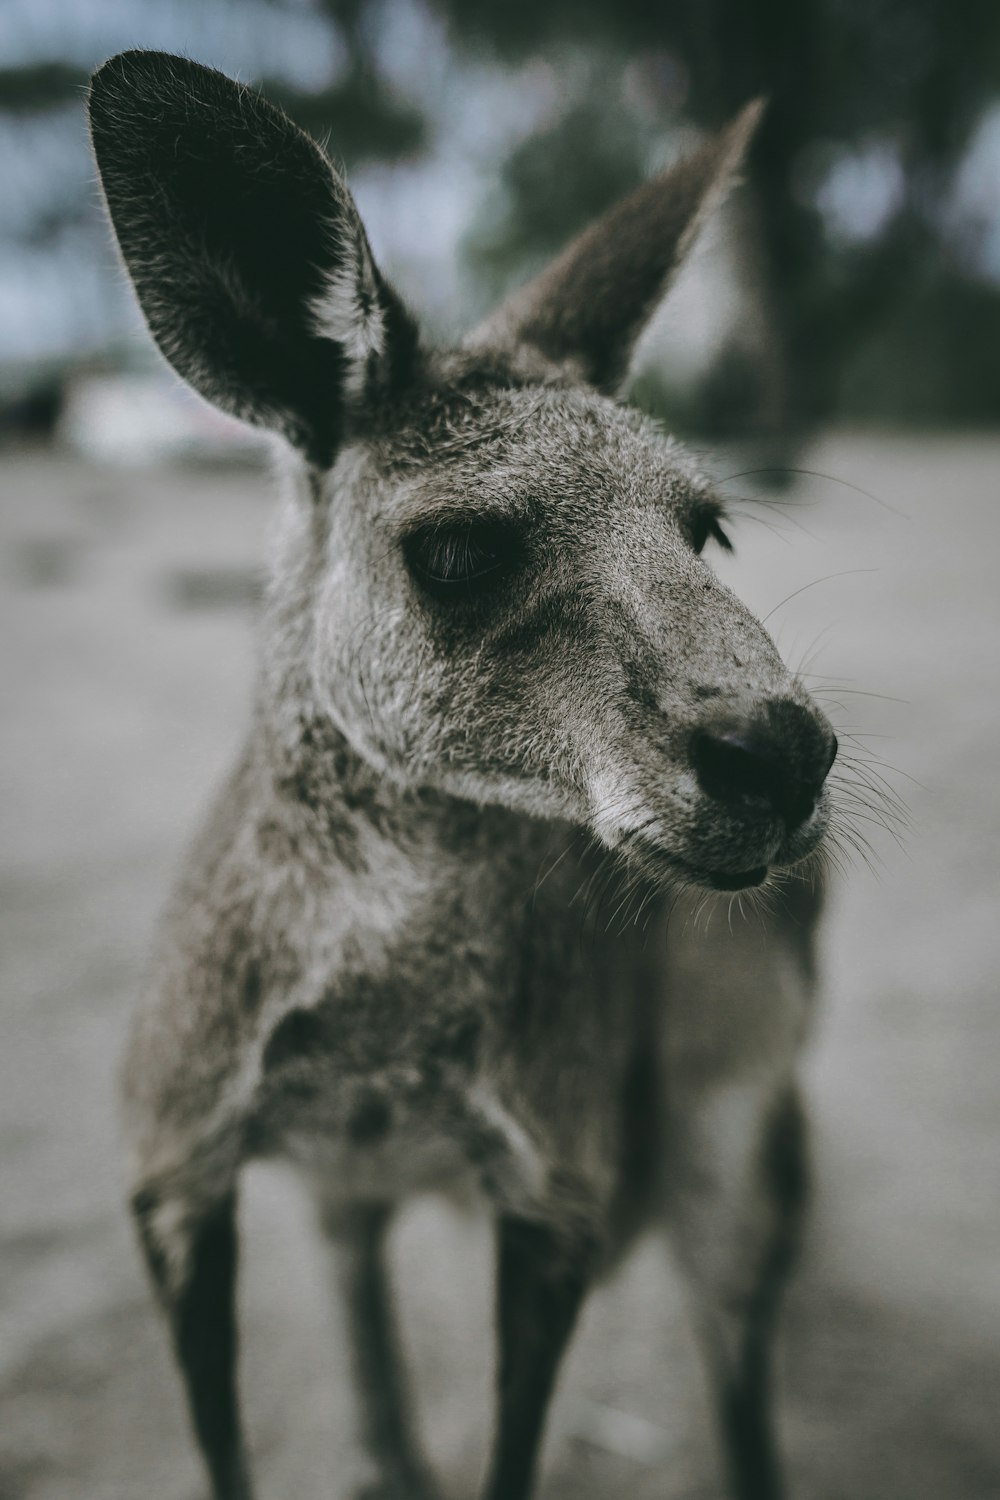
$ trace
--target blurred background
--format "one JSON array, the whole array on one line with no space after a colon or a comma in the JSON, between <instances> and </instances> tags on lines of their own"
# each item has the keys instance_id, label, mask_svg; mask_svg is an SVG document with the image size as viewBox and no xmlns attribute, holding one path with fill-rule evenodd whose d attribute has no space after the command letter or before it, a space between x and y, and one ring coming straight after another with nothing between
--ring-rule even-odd
<instances>
[{"instance_id":1,"label":"blurred background","mask_svg":"<svg viewBox=\"0 0 1000 1500\"><path fill-rule=\"evenodd\" d=\"M708 298L694 297L640 385L639 398L686 429L711 432L782 430L828 420L950 425L991 423L997 418L1000 330L1000 21L993 0L617 0L237 0L5 0L0 15L0 391L8 423L54 423L86 375L151 364L124 279L116 274L90 169L82 113L86 78L100 60L129 45L177 50L259 85L342 159L385 266L439 334L451 333L537 266L591 217L674 155L703 127L722 123L755 94L770 98L741 208L740 260L717 263Z\"/></svg>"},{"instance_id":2,"label":"blurred background","mask_svg":"<svg viewBox=\"0 0 1000 1500\"><path fill-rule=\"evenodd\" d=\"M4 718L0 755L0 1015L0 1500L193 1500L202 1490L172 1368L123 1220L115 1099L117 1059L158 910L208 794L238 749L248 707L270 488L259 440L183 391L151 350L103 222L86 144L82 95L92 67L125 46L176 50L260 86L343 160L380 263L437 338L448 338L536 268L594 215L758 94L771 100L741 191L711 226L638 352L632 398L698 447L734 508L737 556L718 563L822 697L862 775L906 802L906 819L856 823L858 862L833 890L824 941L825 1002L806 1059L818 1179L810 1242L784 1325L781 1410L795 1493L804 1500L986 1500L1000 1494L1000 1098L998 874L1000 434L1000 7L987 0L286 0L0 0L0 598ZM677 1281L661 1244L650 1240L588 1310L553 1414L544 1495L705 1498L720 1493L705 1391ZM263 1495L330 1496L348 1418L347 1385L318 1246L295 1183L262 1168L248 1181L245 1387ZM489 1422L489 1243L483 1226L426 1202L404 1214L393 1246L424 1427L448 1497L472 1494Z\"/></svg>"}]
</instances>

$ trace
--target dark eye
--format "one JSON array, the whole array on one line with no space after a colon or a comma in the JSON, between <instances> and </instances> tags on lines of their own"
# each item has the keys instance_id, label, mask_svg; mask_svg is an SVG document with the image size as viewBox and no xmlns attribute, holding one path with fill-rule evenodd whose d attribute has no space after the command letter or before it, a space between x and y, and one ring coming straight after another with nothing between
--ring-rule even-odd
<instances>
[{"instance_id":1,"label":"dark eye","mask_svg":"<svg viewBox=\"0 0 1000 1500\"><path fill-rule=\"evenodd\" d=\"M700 555L709 541L713 540L726 552L733 552L733 544L723 528L722 522L725 518L724 513L713 506L698 507L695 512L690 525L690 540L696 554Z\"/></svg>"},{"instance_id":2,"label":"dark eye","mask_svg":"<svg viewBox=\"0 0 1000 1500\"><path fill-rule=\"evenodd\" d=\"M519 555L519 539L511 527L501 522L482 521L456 525L436 525L423 528L411 534L404 541L404 553L408 566L421 583L440 596L453 597L476 591L490 582L496 581L515 564Z\"/></svg>"}]
</instances>

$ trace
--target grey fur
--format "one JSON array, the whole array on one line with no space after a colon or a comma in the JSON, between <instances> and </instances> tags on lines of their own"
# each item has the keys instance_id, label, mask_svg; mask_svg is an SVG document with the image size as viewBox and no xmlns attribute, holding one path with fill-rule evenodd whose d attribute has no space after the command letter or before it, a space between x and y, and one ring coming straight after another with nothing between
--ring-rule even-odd
<instances>
[{"instance_id":1,"label":"grey fur","mask_svg":"<svg viewBox=\"0 0 1000 1500\"><path fill-rule=\"evenodd\" d=\"M695 552L718 509L692 457L606 395L702 213L732 177L753 126L753 109L699 154L613 212L456 352L419 350L408 317L378 272L349 194L324 156L272 107L207 70L156 54L125 54L96 74L91 99L95 151L124 258L161 348L205 394L289 437L283 514L261 634L260 692L246 749L189 861L163 930L156 982L136 1020L126 1067L135 1210L152 1276L169 1317L217 1500L245 1500L250 1491L233 1385L234 1195L244 1161L280 1152L311 1176L343 1264L376 1494L421 1497L431 1490L402 1406L378 1252L384 1218L404 1196L425 1187L478 1191L498 1219L501 1350L497 1438L483 1496L519 1500L529 1493L546 1399L585 1288L650 1217L665 1212L693 1284L717 1391L735 1495L770 1500L782 1493L766 1396L770 1325L801 1217L803 1172L793 1067L812 988L811 937L820 897L808 882L793 883L765 927L718 923L710 941L688 918L702 887L747 884L811 855L826 829L831 732L757 623ZM239 213L283 171L274 149L285 138L297 194L329 215L316 243L338 246L324 271L280 243L273 252L292 285L271 289L261 259L195 230L204 205L189 176L225 191L227 154L239 143ZM434 536L462 537L485 521L517 543L495 586L434 581ZM285 357L327 380L299 411ZM596 917L586 905L612 865L629 882ZM211 283L211 315L200 319L190 297ZM232 335L248 319L248 352ZM170 157L162 192L154 166Z\"/></svg>"}]
</instances>

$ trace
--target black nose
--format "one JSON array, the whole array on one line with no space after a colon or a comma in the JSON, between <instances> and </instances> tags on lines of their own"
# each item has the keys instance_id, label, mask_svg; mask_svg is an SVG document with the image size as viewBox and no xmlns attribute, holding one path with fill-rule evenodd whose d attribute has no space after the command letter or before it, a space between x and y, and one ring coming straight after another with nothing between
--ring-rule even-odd
<instances>
[{"instance_id":1,"label":"black nose","mask_svg":"<svg viewBox=\"0 0 1000 1500\"><path fill-rule=\"evenodd\" d=\"M753 717L714 720L696 729L692 742L692 759L699 785L708 796L730 806L763 807L782 818L790 830L803 822L811 815L837 752L837 739L824 719L790 700L775 700Z\"/></svg>"}]
</instances>

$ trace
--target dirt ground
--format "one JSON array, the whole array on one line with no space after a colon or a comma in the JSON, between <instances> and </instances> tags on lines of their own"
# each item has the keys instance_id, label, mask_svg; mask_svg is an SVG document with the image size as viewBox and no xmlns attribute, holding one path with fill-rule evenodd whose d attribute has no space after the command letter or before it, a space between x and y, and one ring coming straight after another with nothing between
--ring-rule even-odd
<instances>
[{"instance_id":1,"label":"dirt ground","mask_svg":"<svg viewBox=\"0 0 1000 1500\"><path fill-rule=\"evenodd\" d=\"M887 736L866 742L893 765L912 817L902 851L876 829L880 869L857 868L836 890L825 934L825 1002L806 1062L818 1190L806 1260L783 1321L781 1418L799 1500L992 1500L1000 1494L1000 1044L998 891L1000 716L996 655L1000 632L1000 439L837 437L802 460L820 474L748 508L727 573L770 624L787 656L826 678L837 726ZM5 459L0 480L3 669L0 1122L0 1498L7 1500L188 1500L204 1495L162 1329L150 1304L123 1215L113 1082L128 1009L139 984L152 924L187 837L242 734L251 680L254 576L265 549L268 484L252 472L117 472L31 455ZM651 1238L588 1308L553 1411L542 1492L546 1499L702 1500L720 1492L702 1374L666 1250ZM273 1168L250 1175L246 1200L244 1387L262 1500L331 1500L349 1401L321 1252L297 1185ZM488 1234L480 1222L421 1201L401 1218L395 1240L404 1324L427 1442L449 1498L471 1497L487 1433L490 1372Z\"/></svg>"}]
</instances>

